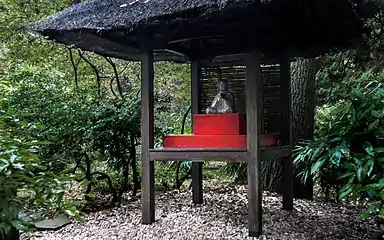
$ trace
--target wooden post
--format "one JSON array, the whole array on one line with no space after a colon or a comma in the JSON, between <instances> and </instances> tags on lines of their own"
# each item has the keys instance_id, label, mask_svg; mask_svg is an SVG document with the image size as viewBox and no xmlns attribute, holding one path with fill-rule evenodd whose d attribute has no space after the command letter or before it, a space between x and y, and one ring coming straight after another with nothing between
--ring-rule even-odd
<instances>
[{"instance_id":1,"label":"wooden post","mask_svg":"<svg viewBox=\"0 0 384 240\"><path fill-rule=\"evenodd\" d=\"M249 237L259 237L262 233L262 202L261 179L261 156L260 143L262 115L261 106L262 108L262 81L260 65L260 57L258 52L247 54L246 61L246 87L247 91L246 100L247 130L247 160L248 182L248 219Z\"/></svg>"},{"instance_id":2,"label":"wooden post","mask_svg":"<svg viewBox=\"0 0 384 240\"><path fill-rule=\"evenodd\" d=\"M154 129L153 125L154 120L153 93L154 76L153 57L153 52L152 48L141 55L141 130L142 156L141 155L142 164L142 224L150 224L154 222L155 218L154 183L154 162L150 160L149 148L150 149L154 147Z\"/></svg>"},{"instance_id":3,"label":"wooden post","mask_svg":"<svg viewBox=\"0 0 384 240\"><path fill-rule=\"evenodd\" d=\"M280 59L280 79L281 83L280 87L281 103L281 124L280 129L281 143L283 146L287 146L291 147L291 151L292 153L291 118L291 92L290 69L290 62L288 57L285 56ZM290 153L290 156L282 158L283 164L283 200L282 205L285 210L293 210L293 176L292 157Z\"/></svg>"},{"instance_id":4,"label":"wooden post","mask_svg":"<svg viewBox=\"0 0 384 240\"><path fill-rule=\"evenodd\" d=\"M200 79L200 62L197 60L193 60L191 63L191 93L192 109L191 114L195 114L199 113L200 107L200 86L201 88ZM192 162L192 185L193 203L198 204L203 203L203 191L202 170L202 164L204 163L198 162ZM193 120L192 125L193 127Z\"/></svg>"},{"instance_id":5,"label":"wooden post","mask_svg":"<svg viewBox=\"0 0 384 240\"><path fill-rule=\"evenodd\" d=\"M12 229L9 234L5 236L5 240L19 240L20 238L20 233L17 229L16 230L13 226Z\"/></svg>"}]
</instances>

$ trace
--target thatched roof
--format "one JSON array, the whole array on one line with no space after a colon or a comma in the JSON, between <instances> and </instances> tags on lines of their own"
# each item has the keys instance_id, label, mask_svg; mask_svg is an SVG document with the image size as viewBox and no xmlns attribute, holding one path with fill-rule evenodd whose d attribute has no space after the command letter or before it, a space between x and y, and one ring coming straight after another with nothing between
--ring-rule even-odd
<instances>
[{"instance_id":1,"label":"thatched roof","mask_svg":"<svg viewBox=\"0 0 384 240\"><path fill-rule=\"evenodd\" d=\"M158 59L180 60L182 56L192 58L210 58L217 55L239 53L247 51L256 46L265 53L273 56L288 50L294 55L315 54L325 51L332 47L346 46L353 39L359 36L361 32L361 24L352 7L349 0L193 0L137 0L135 4L128 7L121 6L128 2L135 2L135 0L88 0L39 21L31 25L31 29L65 44L73 45L102 54L123 58L137 59L144 42L150 43L151 47L158 51ZM199 42L200 48L193 48L193 42Z\"/></svg>"}]
</instances>

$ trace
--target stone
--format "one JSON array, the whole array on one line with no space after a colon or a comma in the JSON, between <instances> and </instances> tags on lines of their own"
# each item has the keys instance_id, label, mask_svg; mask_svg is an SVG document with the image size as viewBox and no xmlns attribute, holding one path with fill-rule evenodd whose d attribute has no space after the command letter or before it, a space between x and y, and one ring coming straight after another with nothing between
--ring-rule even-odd
<instances>
[{"instance_id":1,"label":"stone","mask_svg":"<svg viewBox=\"0 0 384 240\"><path fill-rule=\"evenodd\" d=\"M234 113L236 112L235 107L235 98L233 94L229 91L228 86L228 81L224 79L220 81L220 91L215 97L210 107L207 108L206 111L207 114L215 114L230 113Z\"/></svg>"},{"instance_id":2,"label":"stone","mask_svg":"<svg viewBox=\"0 0 384 240\"><path fill-rule=\"evenodd\" d=\"M71 221L68 216L62 215L52 219L46 219L35 223L36 228L38 231L51 230L57 230L69 224Z\"/></svg>"}]
</instances>

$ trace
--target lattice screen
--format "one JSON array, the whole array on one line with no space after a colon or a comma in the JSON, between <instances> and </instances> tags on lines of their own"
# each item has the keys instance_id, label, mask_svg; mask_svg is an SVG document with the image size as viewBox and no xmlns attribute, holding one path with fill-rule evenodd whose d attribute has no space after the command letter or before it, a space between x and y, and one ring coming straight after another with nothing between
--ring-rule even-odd
<instances>
[{"instance_id":1,"label":"lattice screen","mask_svg":"<svg viewBox=\"0 0 384 240\"><path fill-rule=\"evenodd\" d=\"M201 100L201 111L205 113L205 110L211 103L219 89L219 78L226 79L229 81L229 88L236 98L236 108L237 112L242 113L246 112L245 100L246 94L245 78L246 70L245 66L240 64L228 66L228 64L224 64L213 66L207 64L203 64L202 67L201 79L202 83ZM279 133L280 119L280 70L279 65L264 65L261 66L263 81L263 121L263 133L268 134Z\"/></svg>"}]
</instances>

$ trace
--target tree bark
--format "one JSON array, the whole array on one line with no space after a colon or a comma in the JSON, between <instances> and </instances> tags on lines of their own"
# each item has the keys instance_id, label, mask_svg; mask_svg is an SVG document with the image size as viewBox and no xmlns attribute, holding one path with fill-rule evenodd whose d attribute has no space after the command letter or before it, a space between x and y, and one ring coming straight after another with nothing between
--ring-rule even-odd
<instances>
[{"instance_id":1,"label":"tree bark","mask_svg":"<svg viewBox=\"0 0 384 240\"><path fill-rule=\"evenodd\" d=\"M292 138L293 144L296 144L298 140L309 140L313 139L314 127L314 121L316 102L316 74L319 66L319 60L312 58L314 59L302 59L291 63L291 83L292 105ZM294 172L294 197L297 198L313 199L313 182L310 177L304 185L297 176L298 172ZM299 169L295 171L300 171Z\"/></svg>"},{"instance_id":2,"label":"tree bark","mask_svg":"<svg viewBox=\"0 0 384 240\"><path fill-rule=\"evenodd\" d=\"M315 84L316 75L319 63L317 59L300 59L291 63L291 92L292 98L291 102L292 106L292 140L294 145L299 139L313 139L314 125L314 116L316 103ZM274 160L275 161L262 162L262 182L263 188L275 192L282 193L283 189L282 183L282 161ZM313 183L310 178L307 183L303 184L300 180L301 179L294 177L294 197L297 198L313 199ZM295 177L299 172L294 172Z\"/></svg>"}]
</instances>

